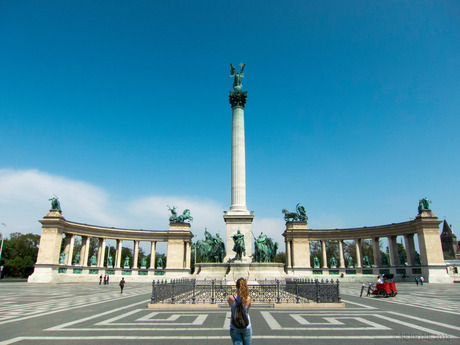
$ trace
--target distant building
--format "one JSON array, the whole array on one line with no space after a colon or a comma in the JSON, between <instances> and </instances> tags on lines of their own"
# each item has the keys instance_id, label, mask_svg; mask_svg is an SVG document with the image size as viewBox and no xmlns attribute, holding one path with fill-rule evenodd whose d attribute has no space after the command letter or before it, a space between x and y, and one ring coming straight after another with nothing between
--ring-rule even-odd
<instances>
[{"instance_id":1,"label":"distant building","mask_svg":"<svg viewBox=\"0 0 460 345\"><path fill-rule=\"evenodd\" d=\"M456 257L460 258L460 244L457 240L456 236L452 231L446 220L444 220L443 225L443 229L441 235L440 235L443 253L446 260L451 259L455 259Z\"/></svg>"}]
</instances>

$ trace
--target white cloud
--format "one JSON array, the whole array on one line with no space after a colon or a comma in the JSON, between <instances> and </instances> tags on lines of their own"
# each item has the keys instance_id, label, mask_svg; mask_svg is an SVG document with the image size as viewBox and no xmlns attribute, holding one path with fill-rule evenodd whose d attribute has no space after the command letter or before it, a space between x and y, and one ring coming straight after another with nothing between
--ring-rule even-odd
<instances>
[{"instance_id":1,"label":"white cloud","mask_svg":"<svg viewBox=\"0 0 460 345\"><path fill-rule=\"evenodd\" d=\"M262 232L269 237L279 244L278 248L278 252L284 252L285 250L284 238L282 235L286 228L285 223L282 217L278 218L260 218L255 217L253 224L253 233L256 237Z\"/></svg>"},{"instance_id":2,"label":"white cloud","mask_svg":"<svg viewBox=\"0 0 460 345\"><path fill-rule=\"evenodd\" d=\"M212 199L182 195L148 195L121 202L104 189L86 182L78 181L36 170L22 170L0 169L0 222L8 225L0 230L6 236L14 232L41 234L41 226L38 221L47 213L50 207L50 198L54 195L58 196L64 216L67 220L87 224L124 228L158 230L168 230L170 213L167 206L176 206L178 213L182 213L184 209L189 208L194 219L191 225L191 231L195 236L194 240L204 239L204 228L213 234L219 233L225 239L226 227L223 218L224 206ZM283 218L260 218L256 216L253 225L253 232L256 237L261 231L279 243L279 251L284 251L284 239L282 235L285 229ZM144 244L144 249L149 253L150 249ZM125 246L132 246L129 242Z\"/></svg>"},{"instance_id":3,"label":"white cloud","mask_svg":"<svg viewBox=\"0 0 460 345\"><path fill-rule=\"evenodd\" d=\"M176 206L180 214L186 208L190 209L193 218L192 231L200 240L203 236L205 226L211 233L225 232L225 224L223 220L223 206L210 199L195 198L191 196L143 196L123 202L117 202L103 189L86 182L78 181L36 170L22 170L0 169L0 222L8 225L1 230L5 236L15 232L41 234L41 227L38 222L48 211L50 207L49 199L55 195L59 198L64 217L70 221L111 227L160 230L167 230L170 213L166 205Z\"/></svg>"}]
</instances>

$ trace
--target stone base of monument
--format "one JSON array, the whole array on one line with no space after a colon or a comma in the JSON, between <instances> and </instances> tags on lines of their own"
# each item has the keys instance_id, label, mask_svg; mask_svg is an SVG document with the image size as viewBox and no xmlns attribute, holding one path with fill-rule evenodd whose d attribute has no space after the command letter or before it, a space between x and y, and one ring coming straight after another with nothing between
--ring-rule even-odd
<instances>
[{"instance_id":1,"label":"stone base of monument","mask_svg":"<svg viewBox=\"0 0 460 345\"><path fill-rule=\"evenodd\" d=\"M219 281L223 281L229 284L234 284L234 278L237 279L241 277L248 279L250 284L254 284L261 281L270 280L283 279L287 277L287 276L284 270L284 264L280 263L268 263L246 262L236 261L229 263L196 263L195 268L196 273L192 276L199 280L215 279Z\"/></svg>"}]
</instances>

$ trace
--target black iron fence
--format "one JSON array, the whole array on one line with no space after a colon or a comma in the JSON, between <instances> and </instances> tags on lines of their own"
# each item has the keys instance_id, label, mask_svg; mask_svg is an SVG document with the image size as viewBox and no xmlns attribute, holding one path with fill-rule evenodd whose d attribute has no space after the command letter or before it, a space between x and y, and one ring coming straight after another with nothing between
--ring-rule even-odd
<instances>
[{"instance_id":1,"label":"black iron fence","mask_svg":"<svg viewBox=\"0 0 460 345\"><path fill-rule=\"evenodd\" d=\"M340 303L339 282L308 279L287 279L284 281L263 281L256 285L248 284L249 292L252 302L257 303L308 303L312 302L323 303ZM189 303L193 304L200 303L226 303L229 295L236 294L236 289L234 284L228 285L224 282L214 280L202 281L197 281L194 279L177 279L179 280L161 281L153 281L152 286L152 290L151 303L162 303L171 304L182 303L184 304Z\"/></svg>"}]
</instances>

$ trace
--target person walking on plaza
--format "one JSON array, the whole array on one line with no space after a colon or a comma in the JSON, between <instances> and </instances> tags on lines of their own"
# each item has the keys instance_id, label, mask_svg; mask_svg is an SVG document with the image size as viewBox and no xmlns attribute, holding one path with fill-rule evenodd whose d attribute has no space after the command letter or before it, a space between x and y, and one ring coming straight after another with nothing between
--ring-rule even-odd
<instances>
[{"instance_id":1,"label":"person walking on plaza","mask_svg":"<svg viewBox=\"0 0 460 345\"><path fill-rule=\"evenodd\" d=\"M415 280L415 282L418 287L419 279L416 275Z\"/></svg>"},{"instance_id":2,"label":"person walking on plaza","mask_svg":"<svg viewBox=\"0 0 460 345\"><path fill-rule=\"evenodd\" d=\"M99 283L99 285L101 285L103 277L102 274L101 274L99 278L100 278Z\"/></svg>"},{"instance_id":3,"label":"person walking on plaza","mask_svg":"<svg viewBox=\"0 0 460 345\"><path fill-rule=\"evenodd\" d=\"M107 275L107 282L106 282L108 286L109 284L109 275Z\"/></svg>"},{"instance_id":4,"label":"person walking on plaza","mask_svg":"<svg viewBox=\"0 0 460 345\"><path fill-rule=\"evenodd\" d=\"M103 281L104 279L104 285L108 284L107 283L107 275L104 275Z\"/></svg>"},{"instance_id":5,"label":"person walking on plaza","mask_svg":"<svg viewBox=\"0 0 460 345\"><path fill-rule=\"evenodd\" d=\"M421 286L423 286L424 280L423 276L420 276L420 282Z\"/></svg>"},{"instance_id":6,"label":"person walking on plaza","mask_svg":"<svg viewBox=\"0 0 460 345\"><path fill-rule=\"evenodd\" d=\"M125 287L125 281L123 277L119 284L121 291L120 293L123 293L124 285Z\"/></svg>"},{"instance_id":7,"label":"person walking on plaza","mask_svg":"<svg viewBox=\"0 0 460 345\"><path fill-rule=\"evenodd\" d=\"M252 329L248 311L251 305L251 299L249 296L249 290L247 285L247 281L243 278L239 278L236 282L236 288L237 294L228 296L228 303L231 308L231 314L230 335L234 345L251 345Z\"/></svg>"}]
</instances>

